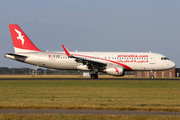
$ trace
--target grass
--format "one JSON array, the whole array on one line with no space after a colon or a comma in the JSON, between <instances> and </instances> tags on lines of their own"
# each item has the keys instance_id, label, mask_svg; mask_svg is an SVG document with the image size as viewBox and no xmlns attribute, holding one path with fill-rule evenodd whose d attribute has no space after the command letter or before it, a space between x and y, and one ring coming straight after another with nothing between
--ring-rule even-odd
<instances>
[{"instance_id":1,"label":"grass","mask_svg":"<svg viewBox=\"0 0 180 120\"><path fill-rule=\"evenodd\" d=\"M33 119L40 120L120 120L118 119L125 120L133 120L131 119L136 120L168 120L172 119L175 120L179 120L180 118L180 116L128 116L112 115L61 115L63 114L59 115L55 114L37 115L24 115L8 114L0 114L0 120L35 120Z\"/></svg>"},{"instance_id":2,"label":"grass","mask_svg":"<svg viewBox=\"0 0 180 120\"><path fill-rule=\"evenodd\" d=\"M84 109L107 110L133 110L156 111L180 111L180 81L121 81L115 80L111 81L100 81L96 80L88 81L55 81L56 80L50 81L26 81L20 80L22 81L0 81L0 109Z\"/></svg>"}]
</instances>

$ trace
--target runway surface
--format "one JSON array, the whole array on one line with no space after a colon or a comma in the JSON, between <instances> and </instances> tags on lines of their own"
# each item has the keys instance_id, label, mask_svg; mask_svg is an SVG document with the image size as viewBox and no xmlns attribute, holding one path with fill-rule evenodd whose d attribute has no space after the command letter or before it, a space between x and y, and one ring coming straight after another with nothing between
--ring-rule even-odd
<instances>
[{"instance_id":1,"label":"runway surface","mask_svg":"<svg viewBox=\"0 0 180 120\"><path fill-rule=\"evenodd\" d=\"M91 81L100 80L151 80L151 81L156 80L154 81L159 80L173 80L177 81L180 80L180 77L176 78L156 78L152 80L151 79L147 78L101 78L97 79L85 78L0 78L0 80L93 80Z\"/></svg>"},{"instance_id":2,"label":"runway surface","mask_svg":"<svg viewBox=\"0 0 180 120\"><path fill-rule=\"evenodd\" d=\"M104 115L102 114L107 115L136 115L153 116L166 116L164 115L179 116L180 114L180 112L167 112L151 111L123 111L107 110L46 110L48 109L44 110L30 109L0 109L0 113L3 114L20 114L18 115L27 114L83 114L100 115Z\"/></svg>"}]
</instances>

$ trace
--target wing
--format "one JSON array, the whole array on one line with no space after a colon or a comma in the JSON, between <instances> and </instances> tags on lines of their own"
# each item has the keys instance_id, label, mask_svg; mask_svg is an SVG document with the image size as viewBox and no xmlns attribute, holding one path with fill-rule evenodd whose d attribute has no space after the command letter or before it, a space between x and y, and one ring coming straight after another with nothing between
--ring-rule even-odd
<instances>
[{"instance_id":1,"label":"wing","mask_svg":"<svg viewBox=\"0 0 180 120\"><path fill-rule=\"evenodd\" d=\"M104 70L106 68L107 64L102 62L89 59L87 59L73 55L71 55L67 49L63 44L62 46L67 56L71 58L75 58L75 61L79 63L82 63L83 65L87 65L89 70L97 69L100 70Z\"/></svg>"}]
</instances>

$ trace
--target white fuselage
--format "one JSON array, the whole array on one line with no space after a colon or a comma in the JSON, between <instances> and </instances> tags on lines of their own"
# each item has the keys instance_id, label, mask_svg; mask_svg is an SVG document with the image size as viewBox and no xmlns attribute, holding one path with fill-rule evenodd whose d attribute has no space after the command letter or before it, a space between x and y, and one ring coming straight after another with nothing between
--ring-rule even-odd
<instances>
[{"instance_id":1,"label":"white fuselage","mask_svg":"<svg viewBox=\"0 0 180 120\"><path fill-rule=\"evenodd\" d=\"M175 63L167 58L163 55L155 53L147 52L71 52L72 55L86 59L90 59L90 60L102 62L107 64L107 66L119 65L124 67L127 70L163 70L170 69L174 67L175 67ZM70 58L63 52L20 52L22 53L17 53L15 54L21 55L28 56L23 62L44 67L56 69L72 69L89 70L80 66L83 64L81 63L76 62L74 58ZM12 59L17 60L14 56L10 56L7 53L5 57Z\"/></svg>"}]
</instances>

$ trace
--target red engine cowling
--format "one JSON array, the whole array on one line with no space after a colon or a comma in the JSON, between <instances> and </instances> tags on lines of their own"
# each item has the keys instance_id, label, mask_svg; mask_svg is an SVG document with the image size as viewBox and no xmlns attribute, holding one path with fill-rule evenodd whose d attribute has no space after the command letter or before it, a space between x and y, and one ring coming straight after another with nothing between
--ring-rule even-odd
<instances>
[{"instance_id":1,"label":"red engine cowling","mask_svg":"<svg viewBox=\"0 0 180 120\"><path fill-rule=\"evenodd\" d=\"M122 66L119 66L115 67L109 67L104 70L104 72L106 72L108 74L118 76L124 76L124 68Z\"/></svg>"}]
</instances>

